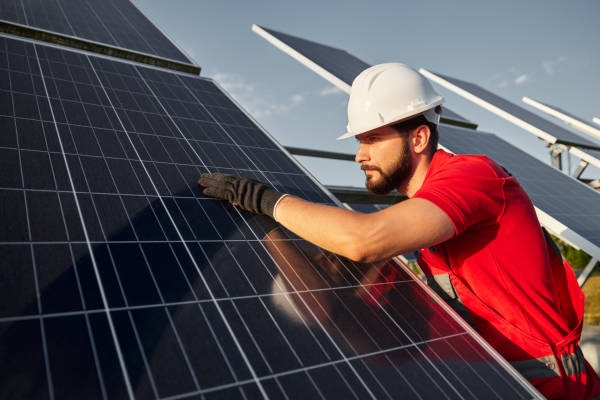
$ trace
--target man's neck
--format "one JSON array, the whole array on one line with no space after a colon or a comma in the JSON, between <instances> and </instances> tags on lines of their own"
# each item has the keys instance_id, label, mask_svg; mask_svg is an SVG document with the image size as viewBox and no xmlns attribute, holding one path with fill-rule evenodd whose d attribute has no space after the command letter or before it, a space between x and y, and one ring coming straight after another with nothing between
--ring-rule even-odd
<instances>
[{"instance_id":1,"label":"man's neck","mask_svg":"<svg viewBox=\"0 0 600 400\"><path fill-rule=\"evenodd\" d=\"M398 192L402 193L410 198L420 189L423 184L433 157L427 157L420 157L416 160L415 160L413 172L408 180L402 184L398 187Z\"/></svg>"}]
</instances>

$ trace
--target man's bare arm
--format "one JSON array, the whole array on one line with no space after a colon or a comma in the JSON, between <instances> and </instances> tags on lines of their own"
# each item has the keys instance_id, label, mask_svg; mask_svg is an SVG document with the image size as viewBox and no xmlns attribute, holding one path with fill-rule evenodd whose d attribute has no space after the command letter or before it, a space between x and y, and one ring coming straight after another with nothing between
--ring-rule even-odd
<instances>
[{"instance_id":1,"label":"man's bare arm","mask_svg":"<svg viewBox=\"0 0 600 400\"><path fill-rule=\"evenodd\" d=\"M289 230L320 247L359 262L371 262L385 259L439 243L452 237L455 232L450 219L442 210L429 201L417 198L406 200L375 213L364 214L336 207L312 203L293 196L286 196L279 203L276 209L276 220Z\"/></svg>"}]
</instances>

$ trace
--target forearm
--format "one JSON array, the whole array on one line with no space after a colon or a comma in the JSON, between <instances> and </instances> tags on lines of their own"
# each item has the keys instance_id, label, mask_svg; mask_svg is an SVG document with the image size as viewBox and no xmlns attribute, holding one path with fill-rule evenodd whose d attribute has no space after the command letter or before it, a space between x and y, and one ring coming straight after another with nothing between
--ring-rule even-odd
<instances>
[{"instance_id":1,"label":"forearm","mask_svg":"<svg viewBox=\"0 0 600 400\"><path fill-rule=\"evenodd\" d=\"M320 247L353 260L361 262L371 262L385 260L395 256L433 245L448 239L454 235L454 228L450 220L443 211L429 201L421 199L411 199L377 212L364 214L336 207L312 203L292 196L285 196L276 208L275 217L278 222L294 233Z\"/></svg>"},{"instance_id":2,"label":"forearm","mask_svg":"<svg viewBox=\"0 0 600 400\"><path fill-rule=\"evenodd\" d=\"M275 216L277 222L304 239L332 252L357 261L364 261L365 243L361 242L365 233L366 215L341 208L309 202L293 196L286 196L279 203L276 209Z\"/></svg>"},{"instance_id":3,"label":"forearm","mask_svg":"<svg viewBox=\"0 0 600 400\"><path fill-rule=\"evenodd\" d=\"M361 262L370 262L383 260L404 253L436 244L448 239L454 235L454 226L446 214L434 204L424 199L409 199L380 211L364 214L336 207L308 202L293 196L287 196L259 182L222 173L201 174L198 184L202 187L204 195L225 200L248 211L273 217L286 228L308 241L322 248L350 259Z\"/></svg>"}]
</instances>

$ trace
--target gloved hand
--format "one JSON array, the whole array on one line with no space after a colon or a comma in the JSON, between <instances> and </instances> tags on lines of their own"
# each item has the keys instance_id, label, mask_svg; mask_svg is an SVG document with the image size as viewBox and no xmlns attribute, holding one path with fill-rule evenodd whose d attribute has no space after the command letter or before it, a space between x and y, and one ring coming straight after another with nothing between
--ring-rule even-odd
<instances>
[{"instance_id":1,"label":"gloved hand","mask_svg":"<svg viewBox=\"0 0 600 400\"><path fill-rule=\"evenodd\" d=\"M277 203L285 194L279 192L271 188L266 185L249 179L221 173L203 173L197 183L203 188L203 194L207 196L226 200L233 205L238 206L245 210L258 214L263 214L273 218L274 207Z\"/></svg>"}]
</instances>

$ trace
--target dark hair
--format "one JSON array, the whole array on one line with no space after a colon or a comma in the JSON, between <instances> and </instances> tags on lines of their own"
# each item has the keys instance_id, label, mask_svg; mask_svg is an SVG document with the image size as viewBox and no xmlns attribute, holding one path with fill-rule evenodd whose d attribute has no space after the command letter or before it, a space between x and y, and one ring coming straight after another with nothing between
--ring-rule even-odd
<instances>
[{"instance_id":1,"label":"dark hair","mask_svg":"<svg viewBox=\"0 0 600 400\"><path fill-rule=\"evenodd\" d=\"M436 124L430 122L421 114L413 118L391 125L391 127L398 131L401 134L415 129L421 125L425 125L429 127L431 133L428 146L428 155L432 156L437 149L439 137L438 128Z\"/></svg>"}]
</instances>

